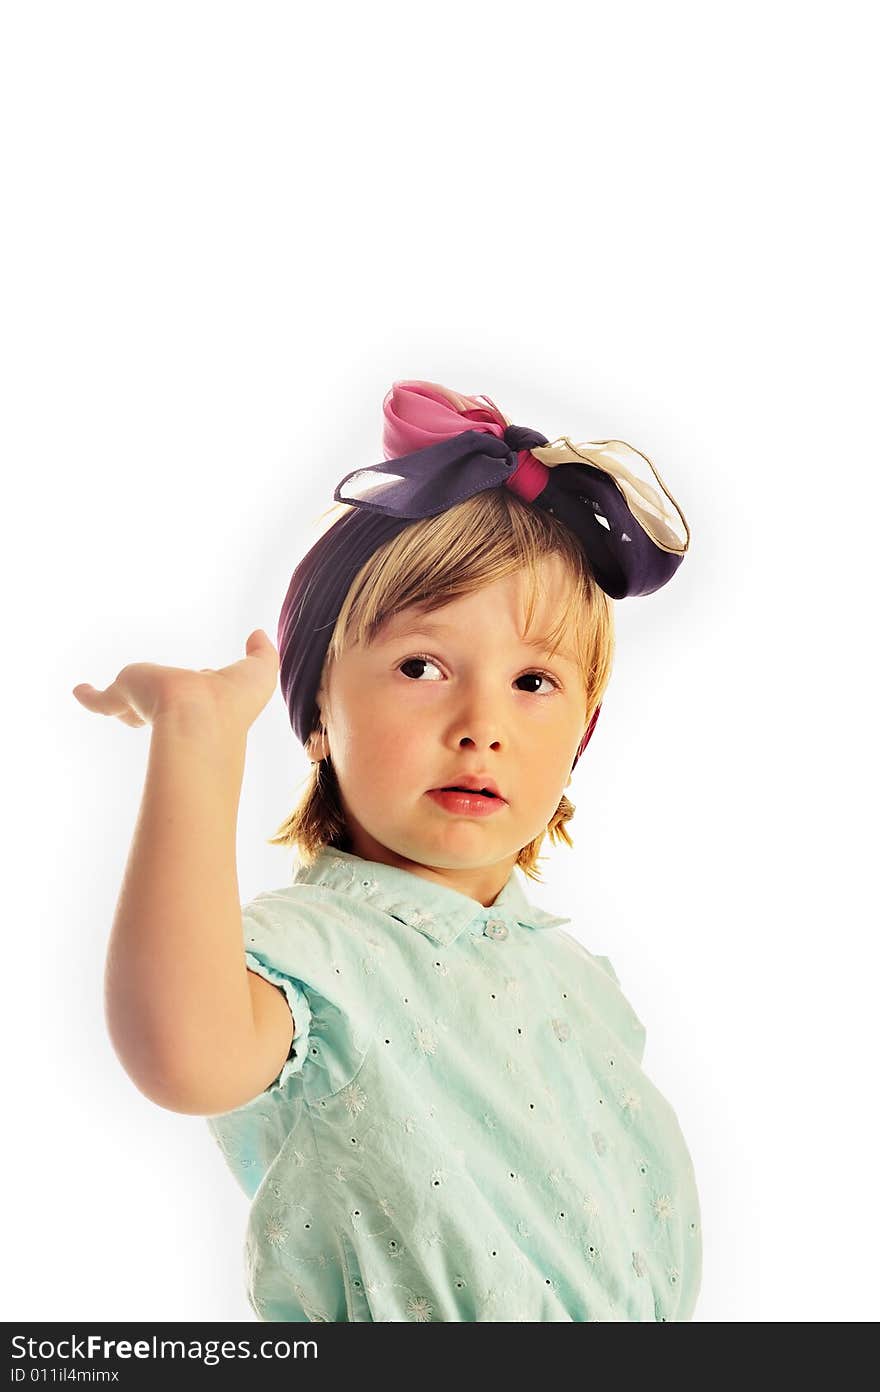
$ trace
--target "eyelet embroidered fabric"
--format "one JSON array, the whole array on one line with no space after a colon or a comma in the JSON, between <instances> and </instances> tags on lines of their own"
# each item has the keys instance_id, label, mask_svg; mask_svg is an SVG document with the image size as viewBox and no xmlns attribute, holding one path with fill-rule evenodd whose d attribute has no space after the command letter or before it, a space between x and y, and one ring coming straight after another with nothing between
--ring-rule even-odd
<instances>
[{"instance_id":1,"label":"eyelet embroidered fabric","mask_svg":"<svg viewBox=\"0 0 880 1392\"><path fill-rule=\"evenodd\" d=\"M291 885L256 896L241 913L247 966L283 990L295 1022L291 1053L277 1077L257 1098L206 1121L251 1205L245 1238L246 1294L258 1320L306 1322L575 1321L683 1321L692 1318L701 1282L702 1248L699 1202L692 1162L675 1113L642 1068L646 1029L625 997L609 958L594 955L560 925L572 922L528 903L516 869L491 907L399 869L325 847L311 867L299 867Z\"/></svg>"}]
</instances>

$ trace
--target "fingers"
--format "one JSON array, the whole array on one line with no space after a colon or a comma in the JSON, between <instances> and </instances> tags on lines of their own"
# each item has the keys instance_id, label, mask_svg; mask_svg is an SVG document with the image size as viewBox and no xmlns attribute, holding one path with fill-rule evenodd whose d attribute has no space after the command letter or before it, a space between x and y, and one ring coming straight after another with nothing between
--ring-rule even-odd
<instances>
[{"instance_id":1,"label":"fingers","mask_svg":"<svg viewBox=\"0 0 880 1392\"><path fill-rule=\"evenodd\" d=\"M103 691L98 690L88 683L83 683L73 688L72 694L88 709L96 713L117 717L124 723L132 727L141 727L146 723L120 694L114 683Z\"/></svg>"}]
</instances>

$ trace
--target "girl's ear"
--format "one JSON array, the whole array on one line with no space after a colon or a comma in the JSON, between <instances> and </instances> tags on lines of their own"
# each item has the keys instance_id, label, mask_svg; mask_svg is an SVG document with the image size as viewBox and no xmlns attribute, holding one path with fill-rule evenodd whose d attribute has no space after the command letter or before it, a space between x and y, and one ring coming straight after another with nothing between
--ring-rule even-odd
<instances>
[{"instance_id":1,"label":"girl's ear","mask_svg":"<svg viewBox=\"0 0 880 1392\"><path fill-rule=\"evenodd\" d=\"M327 733L323 729L312 732L309 738L307 749L308 756L312 762L320 762L329 755L329 743Z\"/></svg>"},{"instance_id":2,"label":"girl's ear","mask_svg":"<svg viewBox=\"0 0 880 1392\"><path fill-rule=\"evenodd\" d=\"M319 705L319 723L318 728L312 731L307 742L306 748L309 759L313 762L320 762L329 755L329 738L323 722L322 712Z\"/></svg>"},{"instance_id":3,"label":"girl's ear","mask_svg":"<svg viewBox=\"0 0 880 1392\"><path fill-rule=\"evenodd\" d=\"M305 749L311 762L320 762L329 755L329 740L324 723L324 701L326 700L325 683L323 675L315 698L318 711L318 727L311 732Z\"/></svg>"}]
</instances>

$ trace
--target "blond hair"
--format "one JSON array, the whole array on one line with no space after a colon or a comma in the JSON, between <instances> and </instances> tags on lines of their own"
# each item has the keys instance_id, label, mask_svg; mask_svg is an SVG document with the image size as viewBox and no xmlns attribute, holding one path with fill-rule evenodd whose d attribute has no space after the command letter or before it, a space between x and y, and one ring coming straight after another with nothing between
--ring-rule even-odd
<instances>
[{"instance_id":1,"label":"blond hair","mask_svg":"<svg viewBox=\"0 0 880 1392\"><path fill-rule=\"evenodd\" d=\"M580 546L571 531L544 510L524 502L506 488L485 490L437 515L415 521L372 554L354 578L337 617L324 662L319 690L325 690L330 665L351 645L369 645L387 617L413 604L429 612L517 572L526 573L528 602L526 632L528 636L540 587L539 564L545 557L559 555L571 584L570 596L547 638L552 652L570 634L585 686L584 732L605 692L611 675L615 641L612 602L594 580ZM323 847L351 850L335 772L329 757L312 763L301 800L267 844L295 846L301 863L309 866ZM565 827L577 809L564 794L546 829L519 850L516 863L527 877L542 883L536 864L544 837L574 845ZM351 508L339 503L322 516L336 520Z\"/></svg>"}]
</instances>

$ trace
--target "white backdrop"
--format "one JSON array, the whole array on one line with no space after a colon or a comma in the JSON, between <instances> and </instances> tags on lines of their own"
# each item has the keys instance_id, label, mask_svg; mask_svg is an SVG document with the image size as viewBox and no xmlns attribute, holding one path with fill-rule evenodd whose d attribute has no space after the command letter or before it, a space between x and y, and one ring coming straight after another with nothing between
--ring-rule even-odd
<instances>
[{"instance_id":1,"label":"white backdrop","mask_svg":"<svg viewBox=\"0 0 880 1392\"><path fill-rule=\"evenodd\" d=\"M243 1289L246 1203L202 1119L163 1111L138 1092L113 1053L103 1018L104 954L143 786L150 733L86 711L71 694L80 681L104 688L128 661L219 667L241 656L255 626L272 636L291 572L342 474L381 460L381 402L393 379L416 376L492 397L518 423L577 439L624 438L648 453L690 522L693 545L673 583L653 596L617 604L618 659L595 737L572 779L574 850L549 848L535 902L577 916L577 935L612 961L647 1032L646 1071L675 1107L695 1163L704 1227L704 1279L695 1319L705 1321L876 1321L877 994L875 657L877 354L876 84L864 5L582 3L317 6L175 3L9 4L1 20L3 309L5 990L2 1303L6 1320L253 1320ZM265 843L293 805L308 766L277 692L250 732L237 840L240 900L290 881L291 854Z\"/></svg>"}]
</instances>

